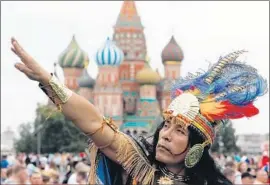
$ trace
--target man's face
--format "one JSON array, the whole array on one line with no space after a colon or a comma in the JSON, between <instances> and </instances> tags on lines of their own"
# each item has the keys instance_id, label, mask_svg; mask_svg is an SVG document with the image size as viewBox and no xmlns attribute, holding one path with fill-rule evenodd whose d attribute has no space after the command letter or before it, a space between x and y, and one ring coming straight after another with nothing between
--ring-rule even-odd
<instances>
[{"instance_id":1,"label":"man's face","mask_svg":"<svg viewBox=\"0 0 270 185\"><path fill-rule=\"evenodd\" d=\"M82 181L82 177L81 176L77 174L76 178L76 182L79 183Z\"/></svg>"},{"instance_id":2,"label":"man's face","mask_svg":"<svg viewBox=\"0 0 270 185\"><path fill-rule=\"evenodd\" d=\"M255 169L252 168L249 173L253 176L256 176L256 172Z\"/></svg>"},{"instance_id":3,"label":"man's face","mask_svg":"<svg viewBox=\"0 0 270 185\"><path fill-rule=\"evenodd\" d=\"M262 170L261 170L257 172L257 179L262 182L265 183L267 183L268 179L268 175L266 171Z\"/></svg>"},{"instance_id":4,"label":"man's face","mask_svg":"<svg viewBox=\"0 0 270 185\"><path fill-rule=\"evenodd\" d=\"M1 178L6 179L7 176L6 175L7 169L5 168L1 168Z\"/></svg>"},{"instance_id":5,"label":"man's face","mask_svg":"<svg viewBox=\"0 0 270 185\"><path fill-rule=\"evenodd\" d=\"M243 172L241 173L246 172L248 167L246 162L244 162L240 164L240 171Z\"/></svg>"},{"instance_id":6,"label":"man's face","mask_svg":"<svg viewBox=\"0 0 270 185\"><path fill-rule=\"evenodd\" d=\"M31 184L35 184L38 185L43 184L42 177L40 173L36 173L32 174L32 175L30 179Z\"/></svg>"},{"instance_id":7,"label":"man's face","mask_svg":"<svg viewBox=\"0 0 270 185\"><path fill-rule=\"evenodd\" d=\"M235 174L233 174L228 176L227 175L228 180L230 180L233 184L235 181Z\"/></svg>"},{"instance_id":8,"label":"man's face","mask_svg":"<svg viewBox=\"0 0 270 185\"><path fill-rule=\"evenodd\" d=\"M251 177L245 177L243 178L242 179L242 184L253 184L254 183L254 179Z\"/></svg>"},{"instance_id":9,"label":"man's face","mask_svg":"<svg viewBox=\"0 0 270 185\"><path fill-rule=\"evenodd\" d=\"M185 157L188 150L186 150L188 146L188 137L189 133L187 129L182 128L180 125L176 125L175 122L175 118L172 119L165 122L162 129L161 128L159 135L159 139L156 148L156 160L157 160L167 165L174 165L178 164L183 161Z\"/></svg>"},{"instance_id":10,"label":"man's face","mask_svg":"<svg viewBox=\"0 0 270 185\"><path fill-rule=\"evenodd\" d=\"M26 169L22 170L18 173L18 176L21 182L26 182L28 179L28 174L26 170Z\"/></svg>"},{"instance_id":11,"label":"man's face","mask_svg":"<svg viewBox=\"0 0 270 185\"><path fill-rule=\"evenodd\" d=\"M76 181L79 183L81 183L85 181L85 180L81 173L83 172L80 173L77 173L76 177Z\"/></svg>"}]
</instances>

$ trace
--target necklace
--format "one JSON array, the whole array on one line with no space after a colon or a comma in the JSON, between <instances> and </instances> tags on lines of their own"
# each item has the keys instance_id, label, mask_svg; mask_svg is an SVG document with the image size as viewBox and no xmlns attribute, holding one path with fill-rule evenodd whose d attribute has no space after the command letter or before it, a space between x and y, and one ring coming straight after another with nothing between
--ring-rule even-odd
<instances>
[{"instance_id":1,"label":"necklace","mask_svg":"<svg viewBox=\"0 0 270 185\"><path fill-rule=\"evenodd\" d=\"M171 172L165 167L160 167L160 171L162 172L163 176L164 177L161 177L158 181L158 182L160 185L164 184L169 185L173 185L175 181L182 182L186 182L190 180L190 177L188 176L178 175Z\"/></svg>"}]
</instances>

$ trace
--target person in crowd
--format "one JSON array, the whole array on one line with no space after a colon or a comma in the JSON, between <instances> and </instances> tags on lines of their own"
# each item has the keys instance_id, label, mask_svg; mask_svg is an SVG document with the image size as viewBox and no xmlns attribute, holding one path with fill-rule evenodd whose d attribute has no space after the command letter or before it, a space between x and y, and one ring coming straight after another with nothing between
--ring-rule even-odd
<instances>
[{"instance_id":1,"label":"person in crowd","mask_svg":"<svg viewBox=\"0 0 270 185\"><path fill-rule=\"evenodd\" d=\"M53 184L52 178L50 177L50 173L47 171L42 171L41 174L42 174L42 178L43 184L48 184L49 185Z\"/></svg>"},{"instance_id":2,"label":"person in crowd","mask_svg":"<svg viewBox=\"0 0 270 185\"><path fill-rule=\"evenodd\" d=\"M78 171L80 172L77 172L76 180L79 185L83 185L87 184L87 173L89 172Z\"/></svg>"},{"instance_id":3,"label":"person in crowd","mask_svg":"<svg viewBox=\"0 0 270 185\"><path fill-rule=\"evenodd\" d=\"M229 179L232 184L236 183L235 182L235 170L232 168L228 167L224 169L223 172L224 176L228 179Z\"/></svg>"},{"instance_id":4,"label":"person in crowd","mask_svg":"<svg viewBox=\"0 0 270 185\"><path fill-rule=\"evenodd\" d=\"M235 179L234 183L237 184L242 184L241 175L242 174L238 171L237 166L234 161L229 161L225 164L225 168L230 168L234 169L235 173Z\"/></svg>"},{"instance_id":5,"label":"person in crowd","mask_svg":"<svg viewBox=\"0 0 270 185\"><path fill-rule=\"evenodd\" d=\"M3 168L7 168L9 165L7 158L7 155L3 155L2 157L1 155L1 170Z\"/></svg>"},{"instance_id":6,"label":"person in crowd","mask_svg":"<svg viewBox=\"0 0 270 185\"><path fill-rule=\"evenodd\" d=\"M242 162L238 163L238 168L237 166L238 171L242 174L242 173L247 172L248 166L246 162Z\"/></svg>"},{"instance_id":7,"label":"person in crowd","mask_svg":"<svg viewBox=\"0 0 270 185\"><path fill-rule=\"evenodd\" d=\"M254 182L254 184L267 184L268 182L268 175L266 171L262 169L261 169L257 171L256 178Z\"/></svg>"},{"instance_id":8,"label":"person in crowd","mask_svg":"<svg viewBox=\"0 0 270 185\"><path fill-rule=\"evenodd\" d=\"M42 185L43 183L42 175L40 171L37 171L33 172L30 176L30 183L33 185Z\"/></svg>"},{"instance_id":9,"label":"person in crowd","mask_svg":"<svg viewBox=\"0 0 270 185\"><path fill-rule=\"evenodd\" d=\"M19 184L23 185L24 184L28 184L29 182L28 174L26 168L24 166L20 165L16 165L12 167L12 175L3 183L6 184Z\"/></svg>"},{"instance_id":10,"label":"person in crowd","mask_svg":"<svg viewBox=\"0 0 270 185\"><path fill-rule=\"evenodd\" d=\"M4 183L7 178L7 173L6 175L7 171L7 168L1 168L1 180L0 181L2 185L3 181Z\"/></svg>"},{"instance_id":11,"label":"person in crowd","mask_svg":"<svg viewBox=\"0 0 270 185\"><path fill-rule=\"evenodd\" d=\"M249 174L251 173L245 172L241 175L242 183L244 185L249 185L254 183L254 179L253 175Z\"/></svg>"}]
</instances>

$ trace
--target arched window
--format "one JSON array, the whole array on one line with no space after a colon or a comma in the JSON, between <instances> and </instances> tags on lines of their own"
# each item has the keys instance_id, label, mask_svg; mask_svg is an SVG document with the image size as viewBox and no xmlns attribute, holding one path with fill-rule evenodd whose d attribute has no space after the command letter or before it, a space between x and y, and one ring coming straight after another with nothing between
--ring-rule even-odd
<instances>
[{"instance_id":1,"label":"arched window","mask_svg":"<svg viewBox=\"0 0 270 185\"><path fill-rule=\"evenodd\" d=\"M146 136L147 134L147 132L143 130L141 133L142 136Z\"/></svg>"},{"instance_id":2,"label":"arched window","mask_svg":"<svg viewBox=\"0 0 270 185\"><path fill-rule=\"evenodd\" d=\"M126 133L128 135L130 135L130 130L127 130Z\"/></svg>"}]
</instances>

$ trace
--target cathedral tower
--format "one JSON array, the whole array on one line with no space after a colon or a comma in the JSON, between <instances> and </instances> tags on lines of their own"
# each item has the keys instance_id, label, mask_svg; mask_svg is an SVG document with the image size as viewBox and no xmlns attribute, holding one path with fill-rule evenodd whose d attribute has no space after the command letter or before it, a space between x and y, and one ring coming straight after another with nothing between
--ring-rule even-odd
<instances>
[{"instance_id":1,"label":"cathedral tower","mask_svg":"<svg viewBox=\"0 0 270 185\"><path fill-rule=\"evenodd\" d=\"M59 58L59 64L63 69L65 80L65 84L68 88L72 90L76 90L79 88L78 79L82 74L84 67L89 64L89 59L87 53L80 48L75 38L75 36L74 35L69 45L62 53Z\"/></svg>"},{"instance_id":2,"label":"cathedral tower","mask_svg":"<svg viewBox=\"0 0 270 185\"><path fill-rule=\"evenodd\" d=\"M122 124L123 114L123 104L122 93L121 85L119 79L119 67L124 58L122 50L120 49L108 38L104 45L97 51L96 56L96 60L98 67L99 72L96 80L96 84L94 90L94 103L96 107L100 110L102 114L106 116L111 117L118 123L118 125Z\"/></svg>"},{"instance_id":3,"label":"cathedral tower","mask_svg":"<svg viewBox=\"0 0 270 185\"><path fill-rule=\"evenodd\" d=\"M183 52L179 45L177 43L174 37L175 36L172 36L169 42L165 47L162 52L162 61L164 65L165 74L164 78L162 82L162 86L159 93L159 99L161 107L162 110L166 109L171 101L171 95L170 93L171 85L173 81L180 78L180 68L182 61L184 57Z\"/></svg>"},{"instance_id":4,"label":"cathedral tower","mask_svg":"<svg viewBox=\"0 0 270 185\"><path fill-rule=\"evenodd\" d=\"M135 1L124 1L119 15L115 25L114 30L113 39L119 48L121 48L124 54L124 60L120 67L120 78L122 86L124 93L124 108L126 113L131 114L136 114L136 102L138 98L139 86L135 79L137 73L143 68L145 64L146 48L146 44L144 32L143 33L144 28L142 24L135 5Z\"/></svg>"}]
</instances>

